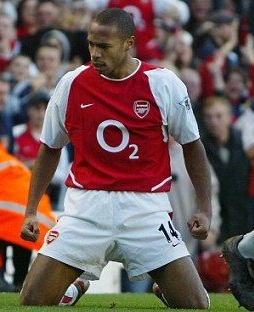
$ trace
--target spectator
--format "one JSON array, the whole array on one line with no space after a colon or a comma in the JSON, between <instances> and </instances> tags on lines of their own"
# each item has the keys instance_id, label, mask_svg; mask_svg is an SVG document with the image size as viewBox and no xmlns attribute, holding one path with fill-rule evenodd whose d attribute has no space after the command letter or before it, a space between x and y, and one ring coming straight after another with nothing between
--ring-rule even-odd
<instances>
[{"instance_id":1,"label":"spectator","mask_svg":"<svg viewBox=\"0 0 254 312\"><path fill-rule=\"evenodd\" d=\"M16 104L15 108L12 108L13 121L15 125L23 123L27 121L27 103L28 103L31 90L31 80L32 76L31 72L34 65L29 57L21 54L17 54L19 55L14 56L10 62L4 73L4 77L10 84L10 89L9 93L14 103L14 100Z\"/></svg>"},{"instance_id":2,"label":"spectator","mask_svg":"<svg viewBox=\"0 0 254 312\"><path fill-rule=\"evenodd\" d=\"M12 130L13 124L13 120L12 116L8 110L7 109L7 105L9 108L9 101L8 96L10 89L10 85L7 81L2 78L0 78L0 139L5 148L12 152L13 144L13 134Z\"/></svg>"},{"instance_id":3,"label":"spectator","mask_svg":"<svg viewBox=\"0 0 254 312\"><path fill-rule=\"evenodd\" d=\"M208 97L203 104L203 120L206 132L204 133L202 138L207 154L209 160L218 178L220 185L220 190L219 197L221 209L221 215L222 223L220 233L217 244L221 244L226 238L248 232L251 228L252 213L249 208L250 200L248 191L250 168L250 162L243 149L243 145L240 132L231 125L232 116L230 103L224 97Z\"/></svg>"},{"instance_id":4,"label":"spectator","mask_svg":"<svg viewBox=\"0 0 254 312\"><path fill-rule=\"evenodd\" d=\"M200 65L200 72L202 80L202 90L204 98L220 93L224 92L224 79L223 75L231 68L239 64L239 58L235 51L238 41L238 22L235 16L228 12L218 11L213 14L210 19L210 29L206 35L203 43L196 50L197 55L200 60L203 60Z\"/></svg>"},{"instance_id":5,"label":"spectator","mask_svg":"<svg viewBox=\"0 0 254 312\"><path fill-rule=\"evenodd\" d=\"M183 29L179 30L169 36L168 41L164 45L164 55L162 60L160 63L161 65L178 72L182 69L189 67L194 66L194 56L192 46L193 39L190 33L189 33Z\"/></svg>"},{"instance_id":6,"label":"spectator","mask_svg":"<svg viewBox=\"0 0 254 312\"><path fill-rule=\"evenodd\" d=\"M44 1L39 1L37 8L37 14L38 24L40 25L40 29L58 28L59 24L60 17L59 13L59 9L56 3L52 0L42 0Z\"/></svg>"},{"instance_id":7,"label":"spectator","mask_svg":"<svg viewBox=\"0 0 254 312\"><path fill-rule=\"evenodd\" d=\"M188 31L196 38L196 36L200 36L203 31L206 31L203 29L204 24L209 18L213 10L213 1L211 0L189 0L188 3L190 10L190 18L185 28Z\"/></svg>"},{"instance_id":8,"label":"spectator","mask_svg":"<svg viewBox=\"0 0 254 312\"><path fill-rule=\"evenodd\" d=\"M197 121L199 128L200 133L202 133L203 129L202 116L202 91L201 78L199 73L197 69L189 68L188 67L181 70L180 69L179 76L181 79L185 84L187 88L192 105L193 111L197 120Z\"/></svg>"},{"instance_id":9,"label":"spectator","mask_svg":"<svg viewBox=\"0 0 254 312\"><path fill-rule=\"evenodd\" d=\"M27 168L32 169L36 158L38 154L40 143L39 138L41 134L42 126L44 118L47 105L50 98L47 93L40 92L35 94L30 98L27 109L28 119L27 123L22 125L23 131L20 126L14 127L15 143L15 147L14 151L17 158L25 164Z\"/></svg>"},{"instance_id":10,"label":"spectator","mask_svg":"<svg viewBox=\"0 0 254 312\"><path fill-rule=\"evenodd\" d=\"M16 36L16 32L14 22L11 18L4 14L0 13L0 73L4 71L8 65L12 57L20 52L21 48L20 42L19 41Z\"/></svg>"},{"instance_id":11,"label":"spectator","mask_svg":"<svg viewBox=\"0 0 254 312\"><path fill-rule=\"evenodd\" d=\"M57 83L61 77L62 74L61 69L62 62L61 61L61 57L62 57L60 48L54 45L45 43L41 45L37 48L36 53L35 63L38 69L39 73L32 81L32 92L42 91L46 92L51 95L53 92Z\"/></svg>"},{"instance_id":12,"label":"spectator","mask_svg":"<svg viewBox=\"0 0 254 312\"><path fill-rule=\"evenodd\" d=\"M55 46L60 49L61 53L61 68L59 71L58 75L61 76L65 74L71 68L70 59L71 48L69 39L68 38L63 32L59 30L54 29L52 30L47 31L49 32L45 32L41 39L41 45L47 45ZM82 63L78 64L81 65L81 64Z\"/></svg>"},{"instance_id":13,"label":"spectator","mask_svg":"<svg viewBox=\"0 0 254 312\"><path fill-rule=\"evenodd\" d=\"M38 46L41 45L41 41L44 34L52 30L57 30L64 34L68 39L70 43L70 50L69 61L73 61L78 59L79 63L83 63L90 60L90 55L89 55L87 42L85 39L87 35L87 30L85 29L80 30L66 29L61 28L63 23L62 19L66 16L61 16L61 22L60 24L58 18L60 15L59 11L61 11L57 4L52 1L43 1L39 3L37 8L37 12L42 15L37 21L39 26L37 30L33 34L25 35L20 38L22 45L22 53L29 56L35 63L36 51ZM56 12L54 13L50 11L53 6L52 10ZM39 23L40 18L43 20ZM60 36L63 37L63 35Z\"/></svg>"},{"instance_id":14,"label":"spectator","mask_svg":"<svg viewBox=\"0 0 254 312\"><path fill-rule=\"evenodd\" d=\"M34 93L30 100L28 104L27 110L28 116L28 123L14 127L15 147L14 151L16 156L20 160L31 170L38 155L39 150L40 146L40 141L39 139L41 134L43 122L46 110L47 105L50 98L48 94L40 91L41 92ZM63 210L62 203L63 197L66 189L64 182L66 178L66 172L69 166L68 153L66 147L62 152L58 168L47 190L47 194L49 195L54 210Z\"/></svg>"},{"instance_id":15,"label":"spectator","mask_svg":"<svg viewBox=\"0 0 254 312\"><path fill-rule=\"evenodd\" d=\"M16 25L17 29L17 34L18 38L22 38L31 35L35 34L38 30L40 26L39 25L37 17L37 10L38 0L20 0L17 6L17 12L18 16Z\"/></svg>"},{"instance_id":16,"label":"spectator","mask_svg":"<svg viewBox=\"0 0 254 312\"><path fill-rule=\"evenodd\" d=\"M246 105L245 109L243 113L238 119L235 124L235 127L241 131L243 143L243 147L247 155L251 162L251 168L249 184L249 190L251 205L251 209L253 212L254 208L254 98L251 98ZM254 217L251 221L252 225L252 228L254 228Z\"/></svg>"},{"instance_id":17,"label":"spectator","mask_svg":"<svg viewBox=\"0 0 254 312\"><path fill-rule=\"evenodd\" d=\"M237 67L228 71L225 75L224 81L225 83L224 89L225 89L223 93L225 94L231 105L233 117L232 123L233 122L242 114L243 110L243 106L246 102L249 96L248 83L249 82L245 72L242 68L238 67Z\"/></svg>"},{"instance_id":18,"label":"spectator","mask_svg":"<svg viewBox=\"0 0 254 312\"><path fill-rule=\"evenodd\" d=\"M82 1L69 1L68 5L67 3L63 4L61 0L57 2L58 6L60 9L61 19L59 25L61 28L66 29L72 31L80 31L87 30L88 28L93 15L92 11L85 5L85 1L81 0Z\"/></svg>"}]
</instances>

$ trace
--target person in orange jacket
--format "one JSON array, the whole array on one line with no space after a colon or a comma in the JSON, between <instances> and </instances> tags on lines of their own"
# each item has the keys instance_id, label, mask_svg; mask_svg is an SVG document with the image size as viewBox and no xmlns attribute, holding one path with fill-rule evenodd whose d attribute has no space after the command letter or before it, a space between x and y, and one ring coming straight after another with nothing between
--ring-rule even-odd
<instances>
[{"instance_id":1,"label":"person in orange jacket","mask_svg":"<svg viewBox=\"0 0 254 312\"><path fill-rule=\"evenodd\" d=\"M54 215L49 197L44 193L38 207L38 220L40 235L39 239L35 242L24 241L20 236L20 228L22 227L25 211L26 204L28 197L29 186L31 175L31 171L20 161L14 156L7 152L0 140L0 179L1 183L0 192L0 277L0 292L9 292L20 291L28 270L31 258L31 254L33 250L37 251L42 245L46 234L56 222L56 216ZM59 303L60 306L70 305L74 305L84 293L88 290L90 283L81 276L70 285ZM15 270L14 275L14 285L9 284L4 280L5 260L6 255L5 250L7 245L12 245L13 249L13 257ZM54 231L50 231L52 237Z\"/></svg>"},{"instance_id":2,"label":"person in orange jacket","mask_svg":"<svg viewBox=\"0 0 254 312\"><path fill-rule=\"evenodd\" d=\"M23 221L28 194L29 184L31 175L31 171L25 167L23 163L14 156L7 152L3 144L0 141L0 179L1 183L0 194L0 276L0 291L16 291L20 290L26 275L30 263L32 251L40 248L43 243L43 239L46 232L56 223L56 218L52 211L51 203L48 196L44 195L40 203L38 218L41 235L39 240L35 243L28 242L20 238L20 231ZM13 264L15 269L14 276L14 286L10 285L4 280L4 276L6 259L6 246L11 245L13 246Z\"/></svg>"}]
</instances>

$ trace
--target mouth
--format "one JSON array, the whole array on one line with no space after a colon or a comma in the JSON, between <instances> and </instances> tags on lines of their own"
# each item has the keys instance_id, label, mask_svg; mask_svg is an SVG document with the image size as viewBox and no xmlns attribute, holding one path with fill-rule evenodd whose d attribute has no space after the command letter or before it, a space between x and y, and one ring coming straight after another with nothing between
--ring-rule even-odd
<instances>
[{"instance_id":1,"label":"mouth","mask_svg":"<svg viewBox=\"0 0 254 312\"><path fill-rule=\"evenodd\" d=\"M103 63L93 62L93 65L95 69L99 72L102 72L104 69L105 71L106 65Z\"/></svg>"}]
</instances>

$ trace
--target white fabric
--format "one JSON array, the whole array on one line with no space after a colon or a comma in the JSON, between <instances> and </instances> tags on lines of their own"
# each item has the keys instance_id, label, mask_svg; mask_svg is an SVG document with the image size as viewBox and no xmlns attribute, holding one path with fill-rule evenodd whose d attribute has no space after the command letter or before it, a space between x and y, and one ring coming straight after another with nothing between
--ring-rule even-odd
<instances>
[{"instance_id":1,"label":"white fabric","mask_svg":"<svg viewBox=\"0 0 254 312\"><path fill-rule=\"evenodd\" d=\"M241 130L242 135L243 145L245 151L246 151L252 146L254 146L254 111L250 110L252 109L248 107L244 112L237 120L235 124L236 127Z\"/></svg>"},{"instance_id":2,"label":"white fabric","mask_svg":"<svg viewBox=\"0 0 254 312\"><path fill-rule=\"evenodd\" d=\"M146 273L177 259L190 255L178 232L173 235L174 229L168 214L172 210L166 193L145 193L123 192L89 191L74 189L68 189L65 202L65 211L59 218L58 222L45 238L45 243L39 252L65 263L83 270L87 279L98 279L104 266L110 261L122 262L131 280L143 279L148 277Z\"/></svg>"}]
</instances>

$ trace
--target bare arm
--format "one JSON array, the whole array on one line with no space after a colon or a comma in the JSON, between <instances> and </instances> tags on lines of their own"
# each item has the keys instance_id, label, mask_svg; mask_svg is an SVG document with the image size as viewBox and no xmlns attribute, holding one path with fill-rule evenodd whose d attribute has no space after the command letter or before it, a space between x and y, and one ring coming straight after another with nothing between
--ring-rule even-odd
<instances>
[{"instance_id":1,"label":"bare arm","mask_svg":"<svg viewBox=\"0 0 254 312\"><path fill-rule=\"evenodd\" d=\"M199 239L206 239L210 227L212 211L211 206L211 177L210 170L204 147L203 146L202 141L199 140L183 145L183 150L186 168L195 189L197 197L198 207L198 212L192 216L188 222L188 226L193 237Z\"/></svg>"},{"instance_id":2,"label":"bare arm","mask_svg":"<svg viewBox=\"0 0 254 312\"><path fill-rule=\"evenodd\" d=\"M58 164L61 153L61 149L52 149L43 144L42 144L40 148L39 154L32 171L32 175L30 185L27 205L25 215L25 219L21 231L21 237L26 240L32 241L36 241L38 239L39 233L38 223L36 215L37 213L37 208L40 201L48 186L51 181Z\"/></svg>"}]
</instances>

